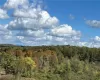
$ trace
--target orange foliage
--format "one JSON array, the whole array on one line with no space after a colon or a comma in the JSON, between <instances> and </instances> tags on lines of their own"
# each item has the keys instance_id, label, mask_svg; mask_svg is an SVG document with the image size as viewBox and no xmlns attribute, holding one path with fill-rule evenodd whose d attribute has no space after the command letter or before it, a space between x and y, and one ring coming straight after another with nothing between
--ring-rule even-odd
<instances>
[{"instance_id":1,"label":"orange foliage","mask_svg":"<svg viewBox=\"0 0 100 80\"><path fill-rule=\"evenodd\" d=\"M22 50L16 50L15 52L15 56L19 57L17 56L23 56L23 54Z\"/></svg>"},{"instance_id":2,"label":"orange foliage","mask_svg":"<svg viewBox=\"0 0 100 80\"><path fill-rule=\"evenodd\" d=\"M25 56L30 57L32 57L32 52L33 54L32 50L27 50Z\"/></svg>"}]
</instances>

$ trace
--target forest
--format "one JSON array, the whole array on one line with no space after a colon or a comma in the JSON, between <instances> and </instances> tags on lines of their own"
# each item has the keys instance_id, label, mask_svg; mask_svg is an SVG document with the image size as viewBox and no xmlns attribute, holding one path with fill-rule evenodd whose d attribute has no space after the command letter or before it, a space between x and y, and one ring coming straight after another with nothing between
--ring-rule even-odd
<instances>
[{"instance_id":1,"label":"forest","mask_svg":"<svg viewBox=\"0 0 100 80\"><path fill-rule=\"evenodd\" d=\"M48 46L22 46L10 45L3 44L5 45L0 45L0 80L100 80L100 48L90 48L83 46L84 47L66 45Z\"/></svg>"}]
</instances>

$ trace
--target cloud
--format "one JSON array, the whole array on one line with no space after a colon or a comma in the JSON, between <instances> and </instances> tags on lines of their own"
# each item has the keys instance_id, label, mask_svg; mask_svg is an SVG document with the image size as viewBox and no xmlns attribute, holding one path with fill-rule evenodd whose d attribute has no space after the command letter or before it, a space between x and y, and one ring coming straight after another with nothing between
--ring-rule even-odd
<instances>
[{"instance_id":1,"label":"cloud","mask_svg":"<svg viewBox=\"0 0 100 80\"><path fill-rule=\"evenodd\" d=\"M14 13L13 14L14 17L27 18L40 18L41 16L41 8L37 7L39 8L34 8L30 7L26 9L22 8L23 9L15 9ZM48 13L47 16L49 16Z\"/></svg>"},{"instance_id":2,"label":"cloud","mask_svg":"<svg viewBox=\"0 0 100 80\"><path fill-rule=\"evenodd\" d=\"M4 3L4 8L10 9L15 8L22 7L27 8L29 3L29 1L27 0L7 0L5 4Z\"/></svg>"},{"instance_id":3,"label":"cloud","mask_svg":"<svg viewBox=\"0 0 100 80\"><path fill-rule=\"evenodd\" d=\"M7 25L0 25L0 35L2 36L11 34L11 32L7 29Z\"/></svg>"},{"instance_id":4,"label":"cloud","mask_svg":"<svg viewBox=\"0 0 100 80\"><path fill-rule=\"evenodd\" d=\"M38 30L38 29L48 29L51 28L55 26L58 25L59 21L56 17L51 17L47 11L44 11L44 10L41 11L40 12L38 12L38 15L37 12L35 12L33 11L33 13L32 13L34 15L26 14L26 16L24 15L24 13L23 14L24 16L22 16L19 14L20 17L15 19L15 20L12 21L8 24L8 29L11 29L11 30L25 30L25 29ZM30 18L31 16L35 16L33 18ZM29 18L24 18L24 16L26 17L29 17ZM27 12L27 13L30 13L30 12ZM28 15L29 15L29 16Z\"/></svg>"},{"instance_id":5,"label":"cloud","mask_svg":"<svg viewBox=\"0 0 100 80\"><path fill-rule=\"evenodd\" d=\"M78 44L78 46L84 46L91 47L95 47L99 48L100 46L100 37L98 36L94 36L96 37L91 38L87 41L80 41Z\"/></svg>"},{"instance_id":6,"label":"cloud","mask_svg":"<svg viewBox=\"0 0 100 80\"><path fill-rule=\"evenodd\" d=\"M96 20L86 20L86 24L92 27L99 28L100 28L100 21Z\"/></svg>"},{"instance_id":7,"label":"cloud","mask_svg":"<svg viewBox=\"0 0 100 80\"><path fill-rule=\"evenodd\" d=\"M70 44L71 45L86 46L91 47L93 45L96 47L99 47L100 37L98 36L94 37L91 41L81 41L81 32L77 30L74 30L73 27L67 24L60 24L60 20L58 20L58 18L54 16L52 16L45 10L40 7L42 6L36 3L38 2L30 3L29 0L7 0L5 4L4 3L4 8L9 9L13 9L13 17L12 21L5 25L0 25L0 43L5 43L18 44L34 46L37 45L66 45ZM95 20L88 20L85 22L89 25L99 27L100 25L99 21ZM0 12L3 12L4 16L6 16L5 18L3 17L5 20L7 17L7 12L4 10L2 8ZM75 17L71 14L69 15L70 19L74 19ZM93 41L94 39L95 43L93 43ZM0 14L1 16L1 13Z\"/></svg>"},{"instance_id":8,"label":"cloud","mask_svg":"<svg viewBox=\"0 0 100 80\"><path fill-rule=\"evenodd\" d=\"M0 25L0 44L20 44L21 46L21 43L19 39L17 38L16 33L16 32L11 31L7 29L8 25Z\"/></svg>"},{"instance_id":9,"label":"cloud","mask_svg":"<svg viewBox=\"0 0 100 80\"><path fill-rule=\"evenodd\" d=\"M22 9L19 8L15 9L14 13L13 14L14 18L15 17L17 18L15 20L10 22L9 25L10 26L7 28L11 29L15 29L13 30L18 29L33 29L31 30L45 29L51 28L59 24L59 20L54 16L53 17L51 16L50 15L47 11L43 10L42 10L40 6L36 7L33 7L33 4L29 4L31 5L27 7L29 8L20 8Z\"/></svg>"},{"instance_id":10,"label":"cloud","mask_svg":"<svg viewBox=\"0 0 100 80\"><path fill-rule=\"evenodd\" d=\"M73 30L72 27L66 24L62 24L64 25L61 25L58 27L53 28L51 31L53 33L50 33L54 36L69 37L76 36L80 36L81 34L81 32L79 31Z\"/></svg>"},{"instance_id":11,"label":"cloud","mask_svg":"<svg viewBox=\"0 0 100 80\"><path fill-rule=\"evenodd\" d=\"M96 42L100 42L100 37L98 36L94 36L96 37L92 39Z\"/></svg>"},{"instance_id":12,"label":"cloud","mask_svg":"<svg viewBox=\"0 0 100 80\"><path fill-rule=\"evenodd\" d=\"M44 30L39 30L35 31L31 30L26 30L22 31L15 35L19 36L30 37L39 38L44 36L45 34Z\"/></svg>"},{"instance_id":13,"label":"cloud","mask_svg":"<svg viewBox=\"0 0 100 80\"><path fill-rule=\"evenodd\" d=\"M10 39L14 40L11 42L15 43L13 42L17 43L21 43L25 45L61 45L72 44L77 41L80 40L81 34L81 32L79 31L75 31L77 30L72 29L72 27L67 24L59 24L59 20L55 16L51 16L47 11L41 8L41 6L34 3L29 3L29 1L27 0L7 0L7 1L4 5L4 7L8 9L12 9L13 8L14 10L13 15L14 19L7 24L6 29L11 32L15 34L13 34L9 36L13 36L9 38L10 41ZM15 42L16 41L18 42Z\"/></svg>"},{"instance_id":14,"label":"cloud","mask_svg":"<svg viewBox=\"0 0 100 80\"><path fill-rule=\"evenodd\" d=\"M76 18L71 14L70 13L69 17L72 21L73 20Z\"/></svg>"},{"instance_id":15,"label":"cloud","mask_svg":"<svg viewBox=\"0 0 100 80\"><path fill-rule=\"evenodd\" d=\"M17 38L24 44L29 45L62 45L73 44L77 45L76 44L80 39L81 35L80 31L77 31L73 30L71 26L69 26L66 24L67 25L56 26L58 27L60 27L56 29L56 31L55 30L56 27L51 29L48 29L51 31L46 31L43 29L35 31L31 30L26 30L22 31L17 34ZM55 31L56 32L56 34L54 35Z\"/></svg>"},{"instance_id":16,"label":"cloud","mask_svg":"<svg viewBox=\"0 0 100 80\"><path fill-rule=\"evenodd\" d=\"M7 11L4 10L0 8L0 19L6 19L10 17L7 15Z\"/></svg>"},{"instance_id":17,"label":"cloud","mask_svg":"<svg viewBox=\"0 0 100 80\"><path fill-rule=\"evenodd\" d=\"M3 43L10 42L10 41L12 38L12 32L7 29L7 25L0 25L0 43Z\"/></svg>"}]
</instances>

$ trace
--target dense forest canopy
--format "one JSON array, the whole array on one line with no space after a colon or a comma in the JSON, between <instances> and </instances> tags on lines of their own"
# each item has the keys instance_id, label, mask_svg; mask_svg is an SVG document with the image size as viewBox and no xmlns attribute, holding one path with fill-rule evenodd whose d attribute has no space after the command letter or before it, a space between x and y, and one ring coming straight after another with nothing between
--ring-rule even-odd
<instances>
[{"instance_id":1,"label":"dense forest canopy","mask_svg":"<svg viewBox=\"0 0 100 80\"><path fill-rule=\"evenodd\" d=\"M94 48L82 47L66 45L59 46L24 46L6 45L0 45L0 65L1 69L0 70L4 69L5 73L7 74L11 74L17 77L16 79L18 79L19 76L20 78L19 80L21 80L21 78L21 77L30 78L37 80L100 80L100 48Z\"/></svg>"}]
</instances>

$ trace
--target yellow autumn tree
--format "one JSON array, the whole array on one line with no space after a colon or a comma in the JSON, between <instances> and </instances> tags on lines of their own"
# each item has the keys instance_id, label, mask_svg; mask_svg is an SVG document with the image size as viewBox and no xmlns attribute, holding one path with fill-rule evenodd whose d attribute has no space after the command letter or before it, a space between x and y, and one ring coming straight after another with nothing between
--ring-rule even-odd
<instances>
[{"instance_id":1,"label":"yellow autumn tree","mask_svg":"<svg viewBox=\"0 0 100 80\"><path fill-rule=\"evenodd\" d=\"M22 61L24 65L25 72L24 76L28 76L31 77L34 69L35 69L36 65L36 64L32 59L31 57L26 57L22 58Z\"/></svg>"},{"instance_id":2,"label":"yellow autumn tree","mask_svg":"<svg viewBox=\"0 0 100 80\"><path fill-rule=\"evenodd\" d=\"M27 67L31 67L29 68L34 69L36 66L35 62L33 61L31 57L25 57L23 60L23 61Z\"/></svg>"},{"instance_id":3,"label":"yellow autumn tree","mask_svg":"<svg viewBox=\"0 0 100 80\"><path fill-rule=\"evenodd\" d=\"M17 62L16 67L16 71L17 73L23 75L21 76L31 77L32 75L33 72L34 74L34 70L36 66L35 60L34 62L31 57L20 57L20 58Z\"/></svg>"}]
</instances>

